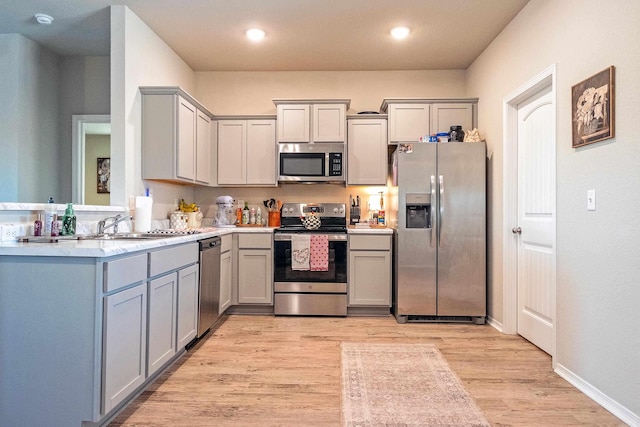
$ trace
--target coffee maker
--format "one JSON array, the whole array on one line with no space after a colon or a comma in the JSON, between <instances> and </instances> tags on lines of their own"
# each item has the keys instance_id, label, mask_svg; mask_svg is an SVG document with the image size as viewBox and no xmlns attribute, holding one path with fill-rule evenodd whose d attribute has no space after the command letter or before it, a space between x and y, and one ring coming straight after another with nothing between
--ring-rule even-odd
<instances>
[{"instance_id":1,"label":"coffee maker","mask_svg":"<svg viewBox=\"0 0 640 427\"><path fill-rule=\"evenodd\" d=\"M219 227L231 227L235 226L236 222L236 215L234 207L234 201L233 197L229 196L219 196L216 200L217 209L214 226Z\"/></svg>"}]
</instances>

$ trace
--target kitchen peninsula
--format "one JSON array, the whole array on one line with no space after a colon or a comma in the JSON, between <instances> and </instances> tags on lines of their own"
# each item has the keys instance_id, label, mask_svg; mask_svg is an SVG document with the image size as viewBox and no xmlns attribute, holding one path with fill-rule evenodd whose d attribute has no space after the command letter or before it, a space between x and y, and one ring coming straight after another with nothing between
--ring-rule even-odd
<instances>
[{"instance_id":1,"label":"kitchen peninsula","mask_svg":"<svg viewBox=\"0 0 640 427\"><path fill-rule=\"evenodd\" d=\"M266 227L209 229L202 233L145 240L60 240L56 243L0 243L0 339L3 343L0 371L1 419L9 425L48 425L53 426L104 425L185 352L185 346L195 334L194 313L197 309L197 301L181 301L181 296L194 294L181 291L182 287L197 287L198 240L216 236L266 235L271 242L273 229ZM270 304L257 304L265 314L273 313L273 277L267 277ZM176 284L167 306L165 294L154 293L168 283ZM238 288L233 288L231 309L252 308L250 304L238 305ZM238 286L237 280L238 256L234 246L232 261L234 286ZM391 229L365 231L370 233L390 235ZM354 234L362 235L363 230L349 230Z\"/></svg>"}]
</instances>

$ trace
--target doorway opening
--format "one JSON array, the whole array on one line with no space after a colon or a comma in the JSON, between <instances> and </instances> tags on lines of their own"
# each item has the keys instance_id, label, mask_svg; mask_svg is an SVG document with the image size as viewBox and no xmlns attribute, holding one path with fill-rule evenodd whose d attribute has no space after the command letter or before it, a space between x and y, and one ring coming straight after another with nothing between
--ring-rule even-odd
<instances>
[{"instance_id":1,"label":"doorway opening","mask_svg":"<svg viewBox=\"0 0 640 427\"><path fill-rule=\"evenodd\" d=\"M111 128L110 115L72 115L72 197L73 203L95 205L110 205L109 193L104 190L106 184L99 185L98 159L110 158L110 142Z\"/></svg>"},{"instance_id":2,"label":"doorway opening","mask_svg":"<svg viewBox=\"0 0 640 427\"><path fill-rule=\"evenodd\" d=\"M518 290L523 280L527 280L537 275L527 275L527 266L522 257L525 250L536 250L535 246L523 239L524 228L521 224L528 208L535 205L536 199L532 202L523 203L523 174L536 171L535 159L529 159L534 165L523 167L522 144L522 123L518 121L522 108L546 93L552 104L547 126L551 129L547 133L550 146L547 151L547 172L545 178L551 181L548 185L550 192L547 197L546 215L550 221L547 225L549 234L545 249L550 249L543 267L538 267L533 261L529 270L538 273L537 268L546 268L549 272L546 293L549 319L543 319L550 325L548 341L550 345L541 345L530 339L535 344L544 349L553 357L555 353L556 331L555 325L556 313L556 250L556 223L555 164L556 142L556 72L554 64L504 98L503 105L503 129L504 133L503 148L504 155L503 188L503 332L511 334L520 334L520 328L518 323L522 310L522 300ZM535 214L528 217L539 216L533 220L538 220L545 215ZM529 310L533 315L536 310Z\"/></svg>"}]
</instances>

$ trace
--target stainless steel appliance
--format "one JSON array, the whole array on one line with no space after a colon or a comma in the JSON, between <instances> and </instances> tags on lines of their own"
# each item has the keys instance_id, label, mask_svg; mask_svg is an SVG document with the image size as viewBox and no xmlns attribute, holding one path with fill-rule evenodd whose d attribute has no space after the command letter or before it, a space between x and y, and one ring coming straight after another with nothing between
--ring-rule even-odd
<instances>
[{"instance_id":1,"label":"stainless steel appliance","mask_svg":"<svg viewBox=\"0 0 640 427\"><path fill-rule=\"evenodd\" d=\"M200 275L199 298L198 332L196 337L200 338L214 325L219 318L220 272L221 240L220 236L199 241L200 251Z\"/></svg>"},{"instance_id":2,"label":"stainless steel appliance","mask_svg":"<svg viewBox=\"0 0 640 427\"><path fill-rule=\"evenodd\" d=\"M274 311L276 315L298 315L347 316L347 252L346 205L337 203L312 204L300 203L284 203L281 212L281 227L274 231ZM294 268L293 261L294 254L292 249L295 236L306 235L327 236L327 249L328 261L327 268L322 271L314 271L310 269L300 270Z\"/></svg>"},{"instance_id":3,"label":"stainless steel appliance","mask_svg":"<svg viewBox=\"0 0 640 427\"><path fill-rule=\"evenodd\" d=\"M484 324L486 312L486 147L484 143L449 142L445 143L419 143L399 145L393 155L393 181L397 188L397 198L390 213L390 224L394 229L394 267L395 273L394 312L398 322L417 321L471 321Z\"/></svg>"},{"instance_id":4,"label":"stainless steel appliance","mask_svg":"<svg viewBox=\"0 0 640 427\"><path fill-rule=\"evenodd\" d=\"M318 143L284 144L278 144L279 155L278 160L279 174L278 181L283 182L314 182L345 183L346 175L344 157L344 143Z\"/></svg>"}]
</instances>

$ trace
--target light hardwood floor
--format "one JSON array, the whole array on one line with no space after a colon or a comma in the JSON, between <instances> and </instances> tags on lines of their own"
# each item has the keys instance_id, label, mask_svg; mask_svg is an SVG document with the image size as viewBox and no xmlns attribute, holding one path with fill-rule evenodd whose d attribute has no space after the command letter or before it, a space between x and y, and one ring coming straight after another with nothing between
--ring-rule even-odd
<instances>
[{"instance_id":1,"label":"light hardwood floor","mask_svg":"<svg viewBox=\"0 0 640 427\"><path fill-rule=\"evenodd\" d=\"M233 315L200 342L166 372L112 422L111 426L341 426L340 342L421 343L435 343L493 426L621 426L626 425L553 372L549 356L519 336L503 335L490 326L446 324L397 324L393 317L377 318L356 318L284 317Z\"/></svg>"}]
</instances>

